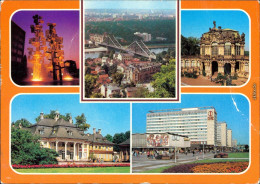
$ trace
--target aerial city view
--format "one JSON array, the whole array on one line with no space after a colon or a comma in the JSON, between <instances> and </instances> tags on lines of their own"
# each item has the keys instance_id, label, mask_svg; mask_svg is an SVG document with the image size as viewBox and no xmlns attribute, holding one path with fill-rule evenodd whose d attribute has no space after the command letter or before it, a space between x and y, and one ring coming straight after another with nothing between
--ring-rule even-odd
<instances>
[{"instance_id":1,"label":"aerial city view","mask_svg":"<svg viewBox=\"0 0 260 184\"><path fill-rule=\"evenodd\" d=\"M176 27L175 22L175 8L176 6L174 1L135 1L131 2L117 1L100 1L96 2L90 1L85 1L85 69L84 98L175 98L175 87L176 83L175 72L175 41L176 36L175 31Z\"/></svg>"}]
</instances>

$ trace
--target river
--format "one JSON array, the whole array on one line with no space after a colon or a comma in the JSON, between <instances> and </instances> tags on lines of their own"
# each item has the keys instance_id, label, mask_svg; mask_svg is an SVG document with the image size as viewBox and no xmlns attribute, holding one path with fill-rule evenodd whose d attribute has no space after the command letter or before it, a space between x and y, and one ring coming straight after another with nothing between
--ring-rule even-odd
<instances>
[{"instance_id":1,"label":"river","mask_svg":"<svg viewBox=\"0 0 260 184\"><path fill-rule=\"evenodd\" d=\"M100 53L102 52L93 52L91 53L87 53L85 54L85 58L98 58ZM156 54L160 53L164 51L167 51L169 49L167 48L154 48L150 49L150 51L155 53Z\"/></svg>"}]
</instances>

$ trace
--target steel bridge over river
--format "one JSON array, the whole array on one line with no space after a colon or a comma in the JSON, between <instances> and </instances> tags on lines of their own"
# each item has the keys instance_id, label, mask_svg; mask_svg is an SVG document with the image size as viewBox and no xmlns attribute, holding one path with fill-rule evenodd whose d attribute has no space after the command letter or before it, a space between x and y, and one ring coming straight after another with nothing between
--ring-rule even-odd
<instances>
[{"instance_id":1,"label":"steel bridge over river","mask_svg":"<svg viewBox=\"0 0 260 184\"><path fill-rule=\"evenodd\" d=\"M105 46L103 47L111 48L125 52L129 53L130 54L136 55L144 57L151 59L156 59L156 55L150 51L146 45L144 44L142 40L137 40L133 42L128 46L127 47L123 47L117 40L114 36L115 35L108 35L102 40L104 41L98 44L101 46Z\"/></svg>"}]
</instances>

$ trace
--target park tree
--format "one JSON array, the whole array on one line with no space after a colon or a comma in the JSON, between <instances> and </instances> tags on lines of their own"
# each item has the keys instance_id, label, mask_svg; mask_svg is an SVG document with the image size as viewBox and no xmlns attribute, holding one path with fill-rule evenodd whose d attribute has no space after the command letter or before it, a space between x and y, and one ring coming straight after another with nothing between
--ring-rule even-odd
<instances>
[{"instance_id":1,"label":"park tree","mask_svg":"<svg viewBox=\"0 0 260 184\"><path fill-rule=\"evenodd\" d=\"M116 73L112 75L113 82L117 84L119 85L117 86L120 86L124 76L124 74L117 72Z\"/></svg>"},{"instance_id":2,"label":"park tree","mask_svg":"<svg viewBox=\"0 0 260 184\"><path fill-rule=\"evenodd\" d=\"M109 67L106 65L108 64L104 64L102 67L102 68L105 72L107 75L109 72Z\"/></svg>"},{"instance_id":3,"label":"park tree","mask_svg":"<svg viewBox=\"0 0 260 184\"><path fill-rule=\"evenodd\" d=\"M104 137L108 140L108 141L113 142L113 138L112 135L108 134Z\"/></svg>"},{"instance_id":4,"label":"park tree","mask_svg":"<svg viewBox=\"0 0 260 184\"><path fill-rule=\"evenodd\" d=\"M114 92L112 95L113 98L121 98L122 96L120 92Z\"/></svg>"},{"instance_id":5,"label":"park tree","mask_svg":"<svg viewBox=\"0 0 260 184\"><path fill-rule=\"evenodd\" d=\"M112 64L114 65L110 66L108 72L109 76L111 76L117 72L117 64Z\"/></svg>"},{"instance_id":6,"label":"park tree","mask_svg":"<svg viewBox=\"0 0 260 184\"><path fill-rule=\"evenodd\" d=\"M86 74L90 74L91 72L91 68L90 67L86 67L85 72Z\"/></svg>"},{"instance_id":7,"label":"park tree","mask_svg":"<svg viewBox=\"0 0 260 184\"><path fill-rule=\"evenodd\" d=\"M90 96L91 96L94 89L95 89L96 85L97 76L92 76L94 75L87 74L85 77L85 96L86 98L90 98Z\"/></svg>"},{"instance_id":8,"label":"park tree","mask_svg":"<svg viewBox=\"0 0 260 184\"><path fill-rule=\"evenodd\" d=\"M175 59L170 59L169 62L170 63L166 65L162 65L161 68L160 72L157 73L153 75L154 80L152 83L153 88L154 86L155 91L151 93L148 94L147 97L156 98L171 98L175 97Z\"/></svg>"},{"instance_id":9,"label":"park tree","mask_svg":"<svg viewBox=\"0 0 260 184\"><path fill-rule=\"evenodd\" d=\"M117 144L118 145L114 145L114 149L115 151L119 151L120 150L118 144L119 144L125 141L126 139L125 133L121 132L123 133L118 133L114 134L113 139L113 143Z\"/></svg>"},{"instance_id":10,"label":"park tree","mask_svg":"<svg viewBox=\"0 0 260 184\"><path fill-rule=\"evenodd\" d=\"M58 155L55 150L54 150L47 148L41 148L38 136L34 135L30 132L27 130L12 127L11 132L11 164L29 165L50 164L56 164L57 162L56 158Z\"/></svg>"},{"instance_id":11,"label":"park tree","mask_svg":"<svg viewBox=\"0 0 260 184\"><path fill-rule=\"evenodd\" d=\"M100 93L93 93L91 96L91 98L102 98L104 96Z\"/></svg>"},{"instance_id":12,"label":"park tree","mask_svg":"<svg viewBox=\"0 0 260 184\"><path fill-rule=\"evenodd\" d=\"M249 152L249 147L250 146L246 145L245 146L244 152Z\"/></svg>"},{"instance_id":13,"label":"park tree","mask_svg":"<svg viewBox=\"0 0 260 184\"><path fill-rule=\"evenodd\" d=\"M89 129L90 125L90 124L85 123L87 122L87 120L83 112L80 116L75 117L76 121L76 126L81 129L81 130L86 131Z\"/></svg>"},{"instance_id":14,"label":"park tree","mask_svg":"<svg viewBox=\"0 0 260 184\"><path fill-rule=\"evenodd\" d=\"M69 121L71 117L71 113L66 113L65 116L61 115L61 118L65 120L65 121Z\"/></svg>"},{"instance_id":15,"label":"park tree","mask_svg":"<svg viewBox=\"0 0 260 184\"><path fill-rule=\"evenodd\" d=\"M22 127L28 127L32 125L29 121L23 118L14 122L12 122L12 126L18 128L19 128L20 123Z\"/></svg>"},{"instance_id":16,"label":"park tree","mask_svg":"<svg viewBox=\"0 0 260 184\"><path fill-rule=\"evenodd\" d=\"M125 138L126 140L130 138L130 131L126 131L125 134Z\"/></svg>"},{"instance_id":17,"label":"park tree","mask_svg":"<svg viewBox=\"0 0 260 184\"><path fill-rule=\"evenodd\" d=\"M145 98L149 93L148 89L144 87L137 87L137 89L134 93L134 97L139 98Z\"/></svg>"},{"instance_id":18,"label":"park tree","mask_svg":"<svg viewBox=\"0 0 260 184\"><path fill-rule=\"evenodd\" d=\"M44 119L54 119L56 115L56 110L50 110L50 113L48 114L44 114ZM60 119L64 119L65 121L69 121L69 120L71 116L71 114L70 113L66 113L65 115L60 114ZM37 123L38 122L40 121L40 115L35 119Z\"/></svg>"},{"instance_id":19,"label":"park tree","mask_svg":"<svg viewBox=\"0 0 260 184\"><path fill-rule=\"evenodd\" d=\"M199 44L200 42L198 38L193 37L189 37L187 38L182 35L181 38L181 55L196 55L200 54L200 48Z\"/></svg>"}]
</instances>

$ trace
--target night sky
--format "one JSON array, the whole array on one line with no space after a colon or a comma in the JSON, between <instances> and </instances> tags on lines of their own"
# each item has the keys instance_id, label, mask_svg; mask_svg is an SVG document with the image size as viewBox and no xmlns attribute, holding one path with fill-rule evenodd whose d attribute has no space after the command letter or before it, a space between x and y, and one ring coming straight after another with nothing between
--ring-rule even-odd
<instances>
[{"instance_id":1,"label":"night sky","mask_svg":"<svg viewBox=\"0 0 260 184\"><path fill-rule=\"evenodd\" d=\"M13 15L12 20L13 21L18 25L26 32L25 45L25 53L28 57L27 48L31 47L34 48L29 43L29 38L35 37L33 36L35 35L31 33L30 25L34 25L33 19L32 17L36 14L37 14L42 17L44 21L43 26L43 32L48 29L47 23L56 23L56 31L58 35L58 36L63 37L64 62L66 60L72 60L76 61L77 65L77 68L79 68L79 11L74 11L69 10L61 11L26 11L22 10L22 11L17 12Z\"/></svg>"}]
</instances>

